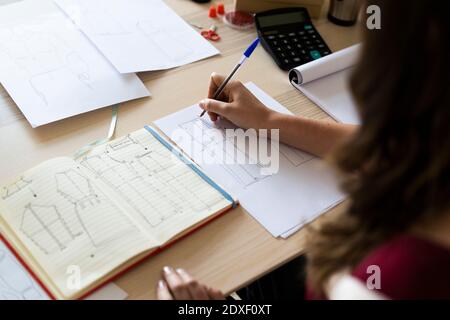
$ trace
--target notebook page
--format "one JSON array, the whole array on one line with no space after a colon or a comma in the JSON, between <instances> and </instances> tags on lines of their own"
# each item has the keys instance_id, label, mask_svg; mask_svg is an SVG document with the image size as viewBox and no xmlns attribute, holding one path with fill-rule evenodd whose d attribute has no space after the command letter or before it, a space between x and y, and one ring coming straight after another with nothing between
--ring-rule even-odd
<instances>
[{"instance_id":1,"label":"notebook page","mask_svg":"<svg viewBox=\"0 0 450 320\"><path fill-rule=\"evenodd\" d=\"M0 220L6 235L10 234L7 230L13 230L16 238L31 254L33 261L26 257L31 266L39 265L38 276L46 279L51 278L59 293L67 298L89 286L129 259L156 245L136 223L114 202L102 191L98 188L92 178L82 172L76 162L68 158L58 158L46 162L26 172L15 181L1 188L0 205ZM69 278L74 272L80 275L79 279Z\"/></svg>"},{"instance_id":2,"label":"notebook page","mask_svg":"<svg viewBox=\"0 0 450 320\"><path fill-rule=\"evenodd\" d=\"M81 167L95 175L99 183L103 183L121 202L123 207L129 213L154 237L163 244L171 238L230 205L229 201L224 198L221 193L204 180L145 129L141 129L109 143L95 148L87 155L77 160Z\"/></svg>"}]
</instances>

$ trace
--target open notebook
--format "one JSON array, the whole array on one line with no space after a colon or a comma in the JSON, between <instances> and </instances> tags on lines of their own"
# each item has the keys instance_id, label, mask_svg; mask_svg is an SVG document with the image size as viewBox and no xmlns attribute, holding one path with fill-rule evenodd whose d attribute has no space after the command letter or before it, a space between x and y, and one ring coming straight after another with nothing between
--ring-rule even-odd
<instances>
[{"instance_id":1,"label":"open notebook","mask_svg":"<svg viewBox=\"0 0 450 320\"><path fill-rule=\"evenodd\" d=\"M359 116L348 86L348 81L353 68L357 62L359 55L361 45L358 44L296 68L290 71L289 76L290 82L306 96L315 103L332 117L339 122L350 124L360 124Z\"/></svg>"},{"instance_id":2,"label":"open notebook","mask_svg":"<svg viewBox=\"0 0 450 320\"><path fill-rule=\"evenodd\" d=\"M133 265L233 207L236 201L192 162L149 126L128 135L96 148L82 158L56 158L45 162L27 171L14 181L1 189L0 204L0 227L4 240L52 297L62 299L75 299L86 295ZM78 287L68 280L68 271L79 267L81 281Z\"/></svg>"}]
</instances>

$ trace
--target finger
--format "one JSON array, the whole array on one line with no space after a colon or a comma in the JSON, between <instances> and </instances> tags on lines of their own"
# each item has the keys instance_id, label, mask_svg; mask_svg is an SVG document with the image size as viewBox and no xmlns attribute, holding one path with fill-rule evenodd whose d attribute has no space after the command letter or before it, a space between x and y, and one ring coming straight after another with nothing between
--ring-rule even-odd
<instances>
[{"instance_id":1,"label":"finger","mask_svg":"<svg viewBox=\"0 0 450 320\"><path fill-rule=\"evenodd\" d=\"M216 122L218 120L218 116L217 114L212 112L208 112L209 118L210 116L211 121Z\"/></svg>"},{"instance_id":2,"label":"finger","mask_svg":"<svg viewBox=\"0 0 450 320\"><path fill-rule=\"evenodd\" d=\"M157 299L160 300L173 300L173 298L167 285L164 280L160 280L158 283L157 288Z\"/></svg>"},{"instance_id":3,"label":"finger","mask_svg":"<svg viewBox=\"0 0 450 320\"><path fill-rule=\"evenodd\" d=\"M203 99L199 104L200 107L205 110L216 114L220 116L226 117L229 111L229 108L227 103L221 101L209 99Z\"/></svg>"},{"instance_id":4,"label":"finger","mask_svg":"<svg viewBox=\"0 0 450 320\"><path fill-rule=\"evenodd\" d=\"M190 294L183 281L177 273L170 267L164 267L163 270L163 276L173 297L177 300L187 300L191 299L191 298Z\"/></svg>"},{"instance_id":5,"label":"finger","mask_svg":"<svg viewBox=\"0 0 450 320\"><path fill-rule=\"evenodd\" d=\"M211 76L210 84L208 94L208 98L213 98L214 95L219 86L225 81L225 77L216 73L212 73Z\"/></svg>"},{"instance_id":6,"label":"finger","mask_svg":"<svg viewBox=\"0 0 450 320\"><path fill-rule=\"evenodd\" d=\"M207 290L208 296L213 300L224 300L225 298L225 297L221 291L216 289L210 288L208 286Z\"/></svg>"},{"instance_id":7,"label":"finger","mask_svg":"<svg viewBox=\"0 0 450 320\"><path fill-rule=\"evenodd\" d=\"M209 298L208 294L205 287L197 282L193 277L184 270L182 269L177 269L177 272L187 286L189 291L192 298L196 300L208 300Z\"/></svg>"}]
</instances>

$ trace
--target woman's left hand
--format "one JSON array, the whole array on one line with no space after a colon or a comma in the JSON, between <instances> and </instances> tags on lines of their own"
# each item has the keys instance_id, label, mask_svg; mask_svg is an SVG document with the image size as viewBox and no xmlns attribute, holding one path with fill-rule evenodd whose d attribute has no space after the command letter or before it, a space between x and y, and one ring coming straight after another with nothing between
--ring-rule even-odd
<instances>
[{"instance_id":1,"label":"woman's left hand","mask_svg":"<svg viewBox=\"0 0 450 320\"><path fill-rule=\"evenodd\" d=\"M157 291L157 298L160 300L221 300L225 299L224 295L218 290L210 288L200 283L196 280L183 269L179 269L175 270L170 267L164 267L162 273L163 279L158 282Z\"/></svg>"}]
</instances>

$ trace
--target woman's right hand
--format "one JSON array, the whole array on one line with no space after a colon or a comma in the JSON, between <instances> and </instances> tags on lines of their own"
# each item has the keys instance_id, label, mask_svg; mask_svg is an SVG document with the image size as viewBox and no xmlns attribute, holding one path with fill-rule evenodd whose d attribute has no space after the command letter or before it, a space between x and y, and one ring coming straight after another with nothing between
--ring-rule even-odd
<instances>
[{"instance_id":1,"label":"woman's right hand","mask_svg":"<svg viewBox=\"0 0 450 320\"><path fill-rule=\"evenodd\" d=\"M218 117L226 118L237 126L246 129L250 128L257 129L263 129L268 128L268 124L275 111L268 108L263 104L239 81L230 81L225 88L223 92L216 101L211 98L217 89L225 79L223 76L213 73L211 76L211 80L209 88L208 99L203 100L198 104L201 108L207 111L212 121L217 121Z\"/></svg>"}]
</instances>

